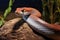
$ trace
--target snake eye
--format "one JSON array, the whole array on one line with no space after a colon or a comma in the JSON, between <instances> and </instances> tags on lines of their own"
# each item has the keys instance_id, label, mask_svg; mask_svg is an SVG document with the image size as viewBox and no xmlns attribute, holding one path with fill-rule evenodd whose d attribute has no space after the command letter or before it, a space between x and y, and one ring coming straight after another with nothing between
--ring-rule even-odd
<instances>
[{"instance_id":1,"label":"snake eye","mask_svg":"<svg viewBox=\"0 0 60 40\"><path fill-rule=\"evenodd\" d=\"M29 15L31 13L27 11L24 9L22 10L21 10L20 14L27 15Z\"/></svg>"},{"instance_id":2,"label":"snake eye","mask_svg":"<svg viewBox=\"0 0 60 40\"><path fill-rule=\"evenodd\" d=\"M20 11L25 12L24 8L23 10Z\"/></svg>"}]
</instances>

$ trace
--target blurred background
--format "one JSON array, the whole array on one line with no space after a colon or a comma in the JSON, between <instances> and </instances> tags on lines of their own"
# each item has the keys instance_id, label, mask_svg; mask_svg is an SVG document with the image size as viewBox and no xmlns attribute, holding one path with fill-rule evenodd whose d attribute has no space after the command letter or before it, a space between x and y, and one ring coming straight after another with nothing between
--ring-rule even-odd
<instances>
[{"instance_id":1,"label":"blurred background","mask_svg":"<svg viewBox=\"0 0 60 40\"><path fill-rule=\"evenodd\" d=\"M40 11L42 11L42 4L41 0L15 0L13 5L12 8L13 12L17 7L23 7L27 6L28 7L32 7L38 9ZM9 0L0 0L0 11L4 11L8 6L9 2Z\"/></svg>"}]
</instances>

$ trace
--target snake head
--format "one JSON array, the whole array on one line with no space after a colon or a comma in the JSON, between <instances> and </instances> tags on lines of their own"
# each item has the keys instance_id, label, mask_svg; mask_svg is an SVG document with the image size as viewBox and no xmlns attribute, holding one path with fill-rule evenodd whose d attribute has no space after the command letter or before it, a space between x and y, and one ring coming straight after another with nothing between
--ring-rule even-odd
<instances>
[{"instance_id":1,"label":"snake head","mask_svg":"<svg viewBox=\"0 0 60 40\"><path fill-rule=\"evenodd\" d=\"M29 7L24 7L20 8L17 8L15 12L17 15L33 15L39 17L41 17L41 14L37 9Z\"/></svg>"},{"instance_id":2,"label":"snake head","mask_svg":"<svg viewBox=\"0 0 60 40\"><path fill-rule=\"evenodd\" d=\"M17 15L29 15L30 14L32 9L30 8L22 7L24 8L17 8L15 12Z\"/></svg>"}]
</instances>

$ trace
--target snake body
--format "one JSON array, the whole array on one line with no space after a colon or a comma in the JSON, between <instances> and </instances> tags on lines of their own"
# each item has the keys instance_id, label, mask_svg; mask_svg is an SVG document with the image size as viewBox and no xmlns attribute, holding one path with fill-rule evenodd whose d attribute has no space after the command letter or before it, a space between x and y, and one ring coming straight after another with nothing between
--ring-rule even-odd
<instances>
[{"instance_id":1,"label":"snake body","mask_svg":"<svg viewBox=\"0 0 60 40\"><path fill-rule=\"evenodd\" d=\"M53 30L55 30L60 31L60 25L50 24L41 19L39 18L41 18L41 14L37 9L28 7L24 7L20 8L17 8L15 12L19 14L20 14L20 12L24 9L26 11L23 13L25 14L27 14L22 16L25 21L30 25L32 26L30 27L39 33L52 34L54 34L54 31ZM29 12L27 13L25 13L25 12ZM29 14L29 16L26 15ZM54 29L52 30L50 29ZM26 17L27 17L27 18L26 19Z\"/></svg>"}]
</instances>

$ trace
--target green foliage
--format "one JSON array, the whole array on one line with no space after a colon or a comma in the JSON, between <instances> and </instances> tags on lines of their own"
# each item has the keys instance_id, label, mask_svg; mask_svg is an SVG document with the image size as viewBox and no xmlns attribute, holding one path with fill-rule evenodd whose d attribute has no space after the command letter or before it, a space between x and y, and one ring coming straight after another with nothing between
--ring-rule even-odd
<instances>
[{"instance_id":1,"label":"green foliage","mask_svg":"<svg viewBox=\"0 0 60 40\"><path fill-rule=\"evenodd\" d=\"M4 15L4 19L5 19L7 15L11 12L11 7L8 7L5 11Z\"/></svg>"},{"instance_id":2,"label":"green foliage","mask_svg":"<svg viewBox=\"0 0 60 40\"><path fill-rule=\"evenodd\" d=\"M4 19L2 17L0 20L0 26L2 26L4 22Z\"/></svg>"},{"instance_id":3,"label":"green foliage","mask_svg":"<svg viewBox=\"0 0 60 40\"><path fill-rule=\"evenodd\" d=\"M13 0L10 0L9 2L9 6L8 7L5 11L3 17L4 15L4 20L9 13L10 13L12 8L11 7L13 4Z\"/></svg>"},{"instance_id":4,"label":"green foliage","mask_svg":"<svg viewBox=\"0 0 60 40\"><path fill-rule=\"evenodd\" d=\"M8 7L5 11L3 16L0 20L0 25L1 27L4 23L4 20L11 11L12 10L11 6L12 7L14 0L10 0L9 2L9 6Z\"/></svg>"},{"instance_id":5,"label":"green foliage","mask_svg":"<svg viewBox=\"0 0 60 40\"><path fill-rule=\"evenodd\" d=\"M60 24L60 0L40 0L42 1L43 11L42 18L46 21L50 23L52 23L59 22Z\"/></svg>"}]
</instances>

